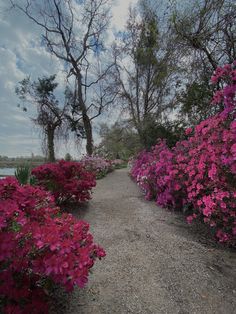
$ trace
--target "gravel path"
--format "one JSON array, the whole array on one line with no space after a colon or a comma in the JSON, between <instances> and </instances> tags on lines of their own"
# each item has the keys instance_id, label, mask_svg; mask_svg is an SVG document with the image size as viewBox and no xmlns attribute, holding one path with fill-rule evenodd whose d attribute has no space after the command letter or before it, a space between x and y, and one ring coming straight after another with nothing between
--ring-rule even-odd
<instances>
[{"instance_id":1,"label":"gravel path","mask_svg":"<svg viewBox=\"0 0 236 314\"><path fill-rule=\"evenodd\" d=\"M196 313L207 314L231 314L236 313L236 253L218 247L209 240L205 240L205 235L186 224L181 215L158 208L154 203L145 201L138 188L129 178L125 169L115 171L99 181L92 200L85 210L73 214L88 221L96 242L105 248L107 255L102 261L97 261L90 276L88 286L83 290L76 290L71 296L61 297L57 305L57 313L70 314L110 314L117 313L178 314Z\"/></svg>"}]
</instances>

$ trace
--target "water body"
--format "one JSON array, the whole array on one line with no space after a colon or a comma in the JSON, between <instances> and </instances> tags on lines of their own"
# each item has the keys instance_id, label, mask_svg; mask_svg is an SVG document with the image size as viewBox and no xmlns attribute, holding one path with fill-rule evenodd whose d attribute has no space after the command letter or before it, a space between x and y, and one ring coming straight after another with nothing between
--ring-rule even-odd
<instances>
[{"instance_id":1,"label":"water body","mask_svg":"<svg viewBox=\"0 0 236 314\"><path fill-rule=\"evenodd\" d=\"M0 168L0 178L4 177L5 176L14 176L15 170L17 169L13 168Z\"/></svg>"}]
</instances>

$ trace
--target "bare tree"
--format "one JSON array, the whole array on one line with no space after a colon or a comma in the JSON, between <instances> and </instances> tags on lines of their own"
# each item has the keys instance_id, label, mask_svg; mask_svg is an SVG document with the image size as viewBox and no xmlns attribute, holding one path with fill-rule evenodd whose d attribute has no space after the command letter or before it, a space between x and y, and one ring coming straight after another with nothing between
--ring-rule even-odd
<instances>
[{"instance_id":1,"label":"bare tree","mask_svg":"<svg viewBox=\"0 0 236 314\"><path fill-rule=\"evenodd\" d=\"M54 95L54 91L58 84L55 81L56 75L51 75L53 76L40 78L37 81L31 82L29 77L22 80L19 84L16 89L16 93L22 101L24 105L23 110L27 112L27 107L25 107L25 103L36 106L37 112L37 116L34 118L32 118L33 123L37 126L41 128L43 137L43 147L46 146L46 152L47 158L50 162L54 162L55 160L54 144L55 136L65 135L64 131L66 130L65 123L65 118L66 106L59 107L59 102Z\"/></svg>"},{"instance_id":2,"label":"bare tree","mask_svg":"<svg viewBox=\"0 0 236 314\"><path fill-rule=\"evenodd\" d=\"M88 0L80 2L72 0L41 0L43 1L29 0L19 1L15 0L11 0L12 7L22 12L42 29L43 33L43 40L48 50L56 57L64 62L68 73L68 77L74 77L76 85L75 100L73 103L71 118L75 120L74 125L79 125L82 119L87 142L86 147L87 152L90 156L93 151L93 143L92 120L101 114L106 106L108 106L112 101L108 96L108 91L105 89L101 91L102 82L113 65L111 65L99 66L99 71L95 72L96 65L93 61L103 50L103 35L107 28L110 19L109 6L110 0ZM88 89L93 88L97 93L97 89L98 82L100 85L100 94L96 101L90 101L88 93Z\"/></svg>"}]
</instances>

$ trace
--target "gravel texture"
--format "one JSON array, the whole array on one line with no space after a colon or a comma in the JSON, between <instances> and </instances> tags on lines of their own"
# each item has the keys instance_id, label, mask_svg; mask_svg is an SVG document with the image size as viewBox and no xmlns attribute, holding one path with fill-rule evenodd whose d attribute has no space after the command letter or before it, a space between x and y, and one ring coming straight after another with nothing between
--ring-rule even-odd
<instances>
[{"instance_id":1,"label":"gravel texture","mask_svg":"<svg viewBox=\"0 0 236 314\"><path fill-rule=\"evenodd\" d=\"M154 202L145 201L137 186L130 180L126 169L117 170L98 182L93 198L85 208L73 212L76 216L89 222L95 241L105 248L107 254L106 258L95 263L86 288L81 290L77 289L69 296L60 291L56 294L53 314L111 314L115 313L170 314L199 314L236 314L236 252L224 249L214 243L204 229L187 225L182 215L177 213L173 213L157 207Z\"/></svg>"}]
</instances>

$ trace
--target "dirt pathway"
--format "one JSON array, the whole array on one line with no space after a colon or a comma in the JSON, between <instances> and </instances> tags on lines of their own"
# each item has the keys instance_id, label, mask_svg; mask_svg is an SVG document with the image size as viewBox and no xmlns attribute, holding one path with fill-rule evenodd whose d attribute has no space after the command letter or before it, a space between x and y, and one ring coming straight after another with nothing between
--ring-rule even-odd
<instances>
[{"instance_id":1,"label":"dirt pathway","mask_svg":"<svg viewBox=\"0 0 236 314\"><path fill-rule=\"evenodd\" d=\"M182 215L174 214L159 208L154 203L145 201L136 185L129 179L126 168L110 174L105 178L99 181L92 200L89 205L79 216L89 222L96 242L105 248L107 255L105 259L96 263L90 276L88 285L84 290L76 291L67 300L66 304L58 305L63 314L111 314L115 313L170 314L185 314L190 313L213 314L230 314L236 313L236 253L220 249L207 241L203 241L204 237L183 221Z\"/></svg>"}]
</instances>

